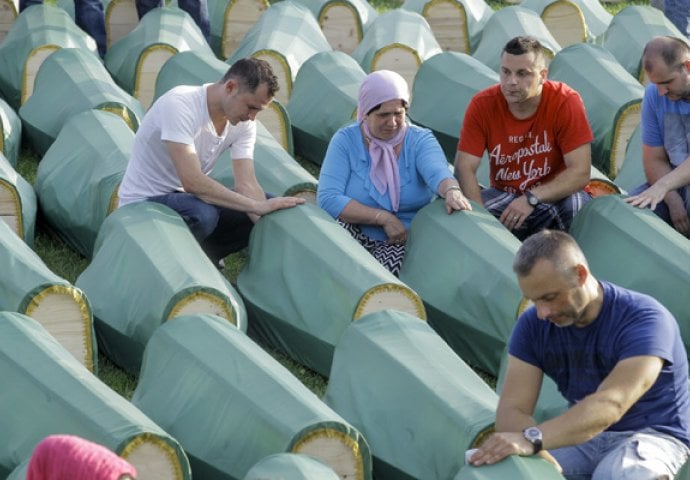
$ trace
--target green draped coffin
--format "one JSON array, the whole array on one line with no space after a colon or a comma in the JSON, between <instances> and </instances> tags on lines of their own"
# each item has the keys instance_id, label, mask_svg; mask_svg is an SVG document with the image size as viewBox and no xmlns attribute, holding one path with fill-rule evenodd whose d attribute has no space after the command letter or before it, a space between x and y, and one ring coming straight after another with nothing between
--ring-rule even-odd
<instances>
[{"instance_id":1,"label":"green draped coffin","mask_svg":"<svg viewBox=\"0 0 690 480\"><path fill-rule=\"evenodd\" d=\"M200 51L192 50L181 51L175 54L162 65L156 78L154 101L169 90L180 85L199 85L216 82L222 78L230 66L204 49Z\"/></svg>"},{"instance_id":2,"label":"green draped coffin","mask_svg":"<svg viewBox=\"0 0 690 480\"><path fill-rule=\"evenodd\" d=\"M295 79L292 95L287 107L292 125L296 154L318 165L322 163L331 137L341 127L356 118L357 101L360 84L366 75L359 64L349 55L339 51L328 51L315 54L303 64Z\"/></svg>"},{"instance_id":3,"label":"green draped coffin","mask_svg":"<svg viewBox=\"0 0 690 480\"><path fill-rule=\"evenodd\" d=\"M35 81L34 92L18 111L23 123L24 131L36 151L42 156L54 141L65 122L72 116L83 111L93 109L109 111L123 118L129 127L135 132L144 113L139 102L115 84L98 57L82 49L63 48L50 55L42 64Z\"/></svg>"},{"instance_id":4,"label":"green draped coffin","mask_svg":"<svg viewBox=\"0 0 690 480\"><path fill-rule=\"evenodd\" d=\"M246 315L242 301L228 281L208 258L180 216L168 207L150 202L139 202L118 208L105 219L95 242L92 261L77 279L76 285L85 291L94 309L95 325L101 350L112 360L123 368L136 374L139 370L144 349L150 337L158 326L171 318L188 313L201 312L217 314L240 329L246 330Z\"/></svg>"},{"instance_id":5,"label":"green draped coffin","mask_svg":"<svg viewBox=\"0 0 690 480\"><path fill-rule=\"evenodd\" d=\"M211 46L218 57L226 59L238 48L245 35L258 20L270 4L267 0L208 0L208 5L211 39Z\"/></svg>"},{"instance_id":6,"label":"green draped coffin","mask_svg":"<svg viewBox=\"0 0 690 480\"><path fill-rule=\"evenodd\" d=\"M422 63L417 73L412 91L412 99L408 114L414 123L431 129L442 147L449 162L454 163L458 140L465 112L470 101L477 92L497 83L499 79L497 73L471 56L462 53L449 51L433 56ZM447 92L454 92L450 96Z\"/></svg>"},{"instance_id":7,"label":"green draped coffin","mask_svg":"<svg viewBox=\"0 0 690 480\"><path fill-rule=\"evenodd\" d=\"M500 9L494 13L486 23L482 31L481 39L473 54L474 57L496 72L500 70L500 59L502 50L508 41L519 35L529 35L537 38L544 48L547 57L552 57L562 48L548 29L539 15L533 10L517 5L512 5Z\"/></svg>"},{"instance_id":8,"label":"green draped coffin","mask_svg":"<svg viewBox=\"0 0 690 480\"><path fill-rule=\"evenodd\" d=\"M242 480L263 480L271 478L281 478L285 480L310 480L314 479L325 480L339 480L340 477L329 467L313 457L301 454L283 453L266 456L255 464L245 476Z\"/></svg>"},{"instance_id":9,"label":"green draped coffin","mask_svg":"<svg viewBox=\"0 0 690 480\"><path fill-rule=\"evenodd\" d=\"M14 168L18 161L21 144L21 134L22 130L21 121L15 110L6 102L0 97L0 151Z\"/></svg>"},{"instance_id":10,"label":"green draped coffin","mask_svg":"<svg viewBox=\"0 0 690 480\"><path fill-rule=\"evenodd\" d=\"M519 240L485 209L474 203L472 211L455 212L448 216L443 199L438 199L419 211L411 224L405 257L399 278L417 292L424 302L430 324L465 361L495 375L498 371L502 352L507 342L515 320L525 303L512 268L513 259L520 245Z\"/></svg>"},{"instance_id":11,"label":"green draped coffin","mask_svg":"<svg viewBox=\"0 0 690 480\"><path fill-rule=\"evenodd\" d=\"M405 480L412 479L443 480L452 478L464 464L465 451L480 442L485 434L492 430L498 398L494 391L465 363L446 344L427 324L404 312L386 310L365 315L347 329L336 348L330 377L324 401L365 435L375 458L374 471L376 479Z\"/></svg>"},{"instance_id":12,"label":"green draped coffin","mask_svg":"<svg viewBox=\"0 0 690 480\"><path fill-rule=\"evenodd\" d=\"M134 139L134 133L121 118L108 112L97 110L88 110L72 117L65 125L39 164L36 176L35 188L39 198L42 214L52 228L67 244L86 258L90 259L100 226L109 213L117 207L119 186L129 160Z\"/></svg>"},{"instance_id":13,"label":"green draped coffin","mask_svg":"<svg viewBox=\"0 0 690 480\"><path fill-rule=\"evenodd\" d=\"M643 166L642 157L641 122L635 129L629 141L627 146L624 160L620 170L615 178L615 183L623 190L629 192L647 181Z\"/></svg>"},{"instance_id":14,"label":"green draped coffin","mask_svg":"<svg viewBox=\"0 0 690 480\"><path fill-rule=\"evenodd\" d=\"M624 159L627 145L633 131L640 121L641 105L644 89L637 80L626 71L609 51L602 47L594 45L579 43L562 49L553 59L549 67L549 79L561 81L580 92L594 136L592 144L592 164L613 179L620 169Z\"/></svg>"},{"instance_id":15,"label":"green draped coffin","mask_svg":"<svg viewBox=\"0 0 690 480\"><path fill-rule=\"evenodd\" d=\"M422 62L442 51L427 21L418 13L400 8L391 10L378 16L368 28L361 42L351 55L362 67L366 73L384 69L393 70L400 74L406 81L411 90L415 76Z\"/></svg>"},{"instance_id":16,"label":"green draped coffin","mask_svg":"<svg viewBox=\"0 0 690 480\"><path fill-rule=\"evenodd\" d=\"M94 57L98 58L95 41L76 25L67 12L57 6L46 3L31 6L25 9L16 20L5 38L0 44L0 92L12 107L16 109L29 98L32 93L36 74L42 62L58 48L79 48L90 52Z\"/></svg>"},{"instance_id":17,"label":"green draped coffin","mask_svg":"<svg viewBox=\"0 0 690 480\"><path fill-rule=\"evenodd\" d=\"M504 459L500 462L492 465L484 465L480 467L475 467L471 465L464 466L452 480L551 480L565 479L562 475L558 473L554 466L545 460L539 457L523 457L514 455Z\"/></svg>"},{"instance_id":18,"label":"green draped coffin","mask_svg":"<svg viewBox=\"0 0 690 480\"><path fill-rule=\"evenodd\" d=\"M275 97L282 105L287 105L292 93L293 82L302 64L313 55L320 52L332 50L330 46L314 16L308 8L296 2L290 1L281 1L272 4L246 34L238 47L227 60L230 65L240 58L253 57L265 60L272 66L274 73L277 77L280 88Z\"/></svg>"},{"instance_id":19,"label":"green draped coffin","mask_svg":"<svg viewBox=\"0 0 690 480\"><path fill-rule=\"evenodd\" d=\"M257 130L257 135L254 152L254 168L257 180L265 192L280 196L285 195L303 196L314 203L317 183L317 179L304 168L291 156L284 149L261 122L256 122ZM210 175L212 177L230 188L234 188L234 178L232 168L232 161L228 150L221 155Z\"/></svg>"},{"instance_id":20,"label":"green draped coffin","mask_svg":"<svg viewBox=\"0 0 690 480\"><path fill-rule=\"evenodd\" d=\"M296 0L312 11L332 48L350 55L359 44L369 26L378 15L377 11L367 0Z\"/></svg>"},{"instance_id":21,"label":"green draped coffin","mask_svg":"<svg viewBox=\"0 0 690 480\"><path fill-rule=\"evenodd\" d=\"M305 204L294 208L274 212L265 216L255 225L250 238L248 262L238 276L238 287L251 316L251 331L271 345L285 352L298 362L326 376L330 370L333 352L343 332L351 322L366 313L392 307L405 311L425 319L424 307L417 294L385 269L341 226L324 211L312 204Z\"/></svg>"},{"instance_id":22,"label":"green draped coffin","mask_svg":"<svg viewBox=\"0 0 690 480\"><path fill-rule=\"evenodd\" d=\"M526 0L521 2L520 6L536 11L540 16L549 30L561 47L566 47L573 44L584 42L594 42L607 28L613 17L603 6L599 0Z\"/></svg>"},{"instance_id":23,"label":"green draped coffin","mask_svg":"<svg viewBox=\"0 0 690 480\"><path fill-rule=\"evenodd\" d=\"M153 101L157 75L162 65L171 57L180 51L191 50L213 54L198 26L188 13L176 7L164 7L150 10L132 31L109 47L105 57L105 64L114 79L122 88L140 101L144 109L148 109Z\"/></svg>"},{"instance_id":24,"label":"green draped coffin","mask_svg":"<svg viewBox=\"0 0 690 480\"><path fill-rule=\"evenodd\" d=\"M480 38L483 27L494 12L492 8L483 0L404 0L402 8L421 14L427 21L439 44L444 51L454 51L460 53L470 54L476 47Z\"/></svg>"},{"instance_id":25,"label":"green draped coffin","mask_svg":"<svg viewBox=\"0 0 690 480\"><path fill-rule=\"evenodd\" d=\"M646 43L655 36L670 35L681 39L685 37L665 15L662 11L649 5L631 5L618 12L613 18L604 34L602 43L605 48L610 51L622 66L634 77L644 84L648 81L645 72L641 65L642 54Z\"/></svg>"},{"instance_id":26,"label":"green draped coffin","mask_svg":"<svg viewBox=\"0 0 690 480\"><path fill-rule=\"evenodd\" d=\"M43 261L4 221L0 221L0 263L4 272L0 276L0 310L16 312L30 316L42 324L45 329L51 334L80 362L92 371L97 371L97 352L91 307L83 292L52 272Z\"/></svg>"},{"instance_id":27,"label":"green draped coffin","mask_svg":"<svg viewBox=\"0 0 690 480\"><path fill-rule=\"evenodd\" d=\"M88 371L37 322L26 316L17 313L1 312L0 317L0 375L3 381L0 409L7 413L0 418L3 441L0 445L0 475L4 475L29 458L36 444L48 435L60 433L76 435L105 446L118 454L136 467L139 479L158 480L191 480L191 475L188 460L178 442L135 407Z\"/></svg>"},{"instance_id":28,"label":"green draped coffin","mask_svg":"<svg viewBox=\"0 0 690 480\"><path fill-rule=\"evenodd\" d=\"M217 316L205 314L180 316L157 329L147 345L138 386L132 398L134 404L179 440L190 458L194 477L209 480L242 479L252 466L267 455L284 452L302 453L314 456L338 472L340 478L362 480L371 479L371 457L364 437L322 402L284 367L243 333Z\"/></svg>"},{"instance_id":29,"label":"green draped coffin","mask_svg":"<svg viewBox=\"0 0 690 480\"><path fill-rule=\"evenodd\" d=\"M33 188L12 166L4 155L0 152L0 220L4 220L16 234L30 246L33 246L37 209L37 198Z\"/></svg>"},{"instance_id":30,"label":"green draped coffin","mask_svg":"<svg viewBox=\"0 0 690 480\"><path fill-rule=\"evenodd\" d=\"M220 60L211 53L205 50L201 51L187 50L174 55L162 65L156 79L154 101L159 97L172 88L179 85L201 85L207 83L213 83L221 80L230 67L227 63ZM285 107L279 102L274 99L267 108L259 112L256 118L261 121L286 151L292 154L293 150L293 142L290 119Z\"/></svg>"},{"instance_id":31,"label":"green draped coffin","mask_svg":"<svg viewBox=\"0 0 690 480\"><path fill-rule=\"evenodd\" d=\"M636 208L626 203L621 196L609 195L594 199L578 212L569 230L581 247L587 258L592 272L597 278L610 281L621 286L651 295L672 312L678 322L685 346L690 352L690 304L686 294L690 289L690 241L649 210Z\"/></svg>"}]
</instances>

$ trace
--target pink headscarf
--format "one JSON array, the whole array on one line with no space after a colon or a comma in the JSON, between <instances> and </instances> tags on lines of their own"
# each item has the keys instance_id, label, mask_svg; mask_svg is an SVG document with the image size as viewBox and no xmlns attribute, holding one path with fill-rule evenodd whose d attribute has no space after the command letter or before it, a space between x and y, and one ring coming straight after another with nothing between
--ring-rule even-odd
<instances>
[{"instance_id":1,"label":"pink headscarf","mask_svg":"<svg viewBox=\"0 0 690 480\"><path fill-rule=\"evenodd\" d=\"M383 140L373 137L370 133L364 118L371 109L385 102L398 99L409 102L409 93L407 84L403 77L395 72L387 70L378 70L366 76L360 87L357 113L358 121L362 126L369 143L369 151L372 161L370 172L370 177L375 188L382 195L388 190L393 210L397 211L399 206L400 190L400 183L398 162L393 148L403 141L406 131L406 124L404 124L398 133L392 138L388 140Z\"/></svg>"},{"instance_id":2,"label":"pink headscarf","mask_svg":"<svg viewBox=\"0 0 690 480\"><path fill-rule=\"evenodd\" d=\"M27 475L27 480L117 480L123 475L127 474L135 478L136 470L132 465L103 446L72 435L52 435L43 439L35 448L29 463Z\"/></svg>"}]
</instances>

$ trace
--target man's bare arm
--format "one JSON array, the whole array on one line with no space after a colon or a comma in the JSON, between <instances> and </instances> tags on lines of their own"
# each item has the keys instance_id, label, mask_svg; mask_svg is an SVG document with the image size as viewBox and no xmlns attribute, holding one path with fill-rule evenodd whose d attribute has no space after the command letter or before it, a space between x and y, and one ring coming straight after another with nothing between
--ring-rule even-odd
<instances>
[{"instance_id":1,"label":"man's bare arm","mask_svg":"<svg viewBox=\"0 0 690 480\"><path fill-rule=\"evenodd\" d=\"M591 172L591 146L588 142L563 155L564 161L566 168L551 180L548 182L540 184L531 190L542 202L549 203L556 202L583 189L590 180Z\"/></svg>"},{"instance_id":2,"label":"man's bare arm","mask_svg":"<svg viewBox=\"0 0 690 480\"><path fill-rule=\"evenodd\" d=\"M476 202L480 205L483 205L480 186L477 180L476 173L480 163L481 158L462 151L457 151L454 163L455 175L458 180L463 193L467 198Z\"/></svg>"},{"instance_id":3,"label":"man's bare arm","mask_svg":"<svg viewBox=\"0 0 690 480\"><path fill-rule=\"evenodd\" d=\"M227 188L220 183L209 177L202 172L198 158L192 146L179 143L166 141L165 143L168 149L184 190L210 204L258 215L263 215L279 209L291 207L304 202L303 200L295 197L277 197L272 199L260 201L238 193Z\"/></svg>"}]
</instances>

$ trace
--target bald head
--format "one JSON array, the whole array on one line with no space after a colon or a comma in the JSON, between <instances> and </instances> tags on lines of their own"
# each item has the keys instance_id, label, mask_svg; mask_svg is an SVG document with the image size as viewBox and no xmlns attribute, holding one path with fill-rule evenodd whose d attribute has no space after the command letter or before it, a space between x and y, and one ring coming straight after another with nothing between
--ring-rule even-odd
<instances>
[{"instance_id":1,"label":"bald head","mask_svg":"<svg viewBox=\"0 0 690 480\"><path fill-rule=\"evenodd\" d=\"M673 69L682 65L685 61L690 60L690 48L687 43L680 39L668 36L658 36L651 39L647 44L643 52L643 68L648 72L654 70L656 63L660 61L668 68Z\"/></svg>"}]
</instances>

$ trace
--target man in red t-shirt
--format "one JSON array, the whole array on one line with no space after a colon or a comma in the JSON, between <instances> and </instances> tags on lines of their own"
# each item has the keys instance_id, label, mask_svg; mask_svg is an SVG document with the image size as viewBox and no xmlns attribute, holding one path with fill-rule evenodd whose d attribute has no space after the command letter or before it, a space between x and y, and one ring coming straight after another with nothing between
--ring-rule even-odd
<instances>
[{"instance_id":1,"label":"man in red t-shirt","mask_svg":"<svg viewBox=\"0 0 690 480\"><path fill-rule=\"evenodd\" d=\"M582 190L590 179L592 133L580 95L564 83L547 80L547 70L544 51L537 39L530 37L516 37L507 43L501 54L500 83L477 93L471 101L465 114L455 161L455 170L463 192L468 198L483 205L521 240L543 228L568 230L574 216L591 197ZM481 189L475 173L486 150L490 164L490 188Z\"/></svg>"}]
</instances>

